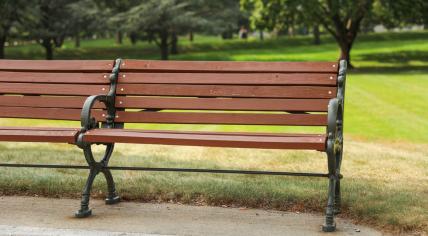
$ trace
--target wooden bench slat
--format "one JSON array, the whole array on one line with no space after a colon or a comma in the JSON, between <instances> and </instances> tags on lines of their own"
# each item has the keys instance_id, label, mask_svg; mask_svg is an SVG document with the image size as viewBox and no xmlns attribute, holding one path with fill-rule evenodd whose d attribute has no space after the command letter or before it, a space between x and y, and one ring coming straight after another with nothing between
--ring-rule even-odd
<instances>
[{"instance_id":1,"label":"wooden bench slat","mask_svg":"<svg viewBox=\"0 0 428 236\"><path fill-rule=\"evenodd\" d=\"M80 120L81 109L74 109L52 108L40 108L18 107L1 107L0 118L18 118L39 119L62 120ZM101 110L94 110L93 113L97 120L101 121L105 120L101 114L106 113Z\"/></svg>"},{"instance_id":2,"label":"wooden bench slat","mask_svg":"<svg viewBox=\"0 0 428 236\"><path fill-rule=\"evenodd\" d=\"M327 116L324 114L265 114L243 113L211 113L189 112L151 112L147 111L137 112L132 112L118 111L115 121L119 122L134 123L159 123L182 124L229 124L252 125L284 125L307 126L325 126L327 123Z\"/></svg>"},{"instance_id":3,"label":"wooden bench slat","mask_svg":"<svg viewBox=\"0 0 428 236\"><path fill-rule=\"evenodd\" d=\"M202 72L260 72L264 73L269 72L291 72L318 73L327 72L336 73L338 70L338 62L239 62L217 61L163 61L141 60L124 60L121 66L121 72L140 72L144 71L163 72Z\"/></svg>"},{"instance_id":4,"label":"wooden bench slat","mask_svg":"<svg viewBox=\"0 0 428 236\"><path fill-rule=\"evenodd\" d=\"M155 144L178 145L203 146L216 147L254 148L283 149L300 149L325 150L325 135L321 136L317 135L309 136L293 136L289 137L285 135L281 137L267 136L234 135L206 134L197 134L181 133L178 131L175 133L159 133L151 132L153 133L133 131L135 132L119 130L109 131L105 132L106 129L97 129L87 132L84 136L84 141L95 142L102 142L109 143L113 142L122 143L134 143Z\"/></svg>"},{"instance_id":5,"label":"wooden bench slat","mask_svg":"<svg viewBox=\"0 0 428 236\"><path fill-rule=\"evenodd\" d=\"M230 85L181 85L159 84L119 84L117 87L117 95L150 95L173 96L192 96L215 97L254 97L263 98L261 97L270 98L332 98L336 96L336 87L312 86L252 86L244 85L246 86Z\"/></svg>"},{"instance_id":6,"label":"wooden bench slat","mask_svg":"<svg viewBox=\"0 0 428 236\"><path fill-rule=\"evenodd\" d=\"M0 71L39 71L62 72L74 72L72 73L81 72L103 72L110 73L114 63L114 60L0 60Z\"/></svg>"},{"instance_id":7,"label":"wooden bench slat","mask_svg":"<svg viewBox=\"0 0 428 236\"><path fill-rule=\"evenodd\" d=\"M181 98L159 97L134 97L118 96L116 99L116 107L121 108L138 108L171 109L194 110L233 110L256 111L316 111L323 112L327 111L327 106L330 99L277 99L241 98Z\"/></svg>"},{"instance_id":8,"label":"wooden bench slat","mask_svg":"<svg viewBox=\"0 0 428 236\"><path fill-rule=\"evenodd\" d=\"M36 72L16 72L0 71L0 82L8 82L31 83L62 83L85 84L111 84L108 78L109 74L107 73L58 73Z\"/></svg>"},{"instance_id":9,"label":"wooden bench slat","mask_svg":"<svg viewBox=\"0 0 428 236\"><path fill-rule=\"evenodd\" d=\"M133 129L121 129L122 132L129 132L152 133L163 133L167 134L170 133L174 134L178 132L181 134L187 134L210 135L225 135L232 136L236 135L241 136L257 136L278 137L301 137L310 136L325 137L325 134L318 134L296 133L277 133L255 132L238 132L208 131L194 131L172 130L155 130ZM105 133L112 132L116 132L116 130L114 129L102 129L104 134Z\"/></svg>"},{"instance_id":10,"label":"wooden bench slat","mask_svg":"<svg viewBox=\"0 0 428 236\"><path fill-rule=\"evenodd\" d=\"M336 85L337 77L336 73L291 73L287 74L281 73L121 73L119 79L119 83L128 83L161 84L219 84L266 85L321 85L332 86Z\"/></svg>"},{"instance_id":11,"label":"wooden bench slat","mask_svg":"<svg viewBox=\"0 0 428 236\"><path fill-rule=\"evenodd\" d=\"M29 94L42 95L40 94L49 95L90 95L105 94L109 91L110 87L109 85L91 85L69 84L45 84L13 83L0 83L0 93L7 94Z\"/></svg>"},{"instance_id":12,"label":"wooden bench slat","mask_svg":"<svg viewBox=\"0 0 428 236\"><path fill-rule=\"evenodd\" d=\"M75 143L76 136L80 129L68 128L49 128L27 127L0 127L0 141L5 141L28 142L43 142L66 143Z\"/></svg>"},{"instance_id":13,"label":"wooden bench slat","mask_svg":"<svg viewBox=\"0 0 428 236\"><path fill-rule=\"evenodd\" d=\"M82 109L84 102L87 98L87 96L75 96L71 97L59 96L0 96L0 107L29 107L52 108L77 108ZM95 103L94 108L105 108L105 104L99 103Z\"/></svg>"}]
</instances>

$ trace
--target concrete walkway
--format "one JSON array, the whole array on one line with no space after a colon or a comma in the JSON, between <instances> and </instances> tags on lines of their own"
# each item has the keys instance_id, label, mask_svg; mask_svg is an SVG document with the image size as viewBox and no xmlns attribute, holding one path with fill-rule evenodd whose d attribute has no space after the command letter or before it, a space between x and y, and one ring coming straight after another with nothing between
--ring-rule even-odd
<instances>
[{"instance_id":1,"label":"concrete walkway","mask_svg":"<svg viewBox=\"0 0 428 236\"><path fill-rule=\"evenodd\" d=\"M63 199L24 197L11 197L0 197L0 235L29 235L33 236L60 235L101 235L105 236L128 235L217 235L242 235L246 236L257 235L349 235L362 235L360 236L382 235L382 233L364 226L357 226L346 220L338 219L338 232L326 234L320 231L320 226L323 221L323 216L319 215L290 213L275 211L198 206L193 206L174 204L161 204L126 202L111 206L104 205L102 201L90 200L94 215L86 219L77 219L73 217L73 213L79 204L79 200L73 199Z\"/></svg>"}]
</instances>

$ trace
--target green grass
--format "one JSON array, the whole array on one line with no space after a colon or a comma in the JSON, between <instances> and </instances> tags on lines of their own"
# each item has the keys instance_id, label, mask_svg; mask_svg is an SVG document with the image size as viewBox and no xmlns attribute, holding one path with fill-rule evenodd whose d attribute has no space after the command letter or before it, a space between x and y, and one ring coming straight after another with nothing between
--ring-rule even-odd
<instances>
[{"instance_id":1,"label":"green grass","mask_svg":"<svg viewBox=\"0 0 428 236\"><path fill-rule=\"evenodd\" d=\"M345 157L343 165L344 215L356 220L399 232L421 231L428 232L428 170L428 92L428 31L408 33L393 33L360 35L352 52L352 62L357 68L349 72L347 78L345 120ZM326 180L320 179L205 174L148 173L124 171L114 173L118 181L119 192L127 199L142 200L178 201L188 203L204 203L214 205L229 205L272 208L286 210L311 211L321 212L325 206ZM164 167L214 168L229 168L300 171L326 171L326 161L323 153L285 151L158 146L148 145L119 145L111 164L118 165L136 165ZM172 56L172 60L247 60L270 61L335 61L339 53L335 42L327 36L323 37L323 44L319 46L312 45L310 37L281 38L259 41L255 39L223 41L216 37L198 35L193 43L184 38L180 40L180 54ZM9 169L0 170L0 188L6 194L36 194L50 196L78 196L86 177L86 171L72 170L55 170ZM81 48L75 49L70 41L55 52L56 59L110 59L118 57L127 58L159 59L159 52L155 45L140 41L135 47L127 41L121 46L115 45L112 39L83 40ZM15 163L59 163L84 164L83 156L77 148L65 145L3 143L0 147L0 161ZM127 128L214 130L233 131L237 130L282 132L297 131L324 131L305 127L245 126L159 125L134 125ZM43 50L38 44L6 48L7 58L43 59ZM79 127L78 122L6 119L0 119L0 125L55 126ZM101 178L96 181L94 193L100 197L106 186Z\"/></svg>"}]
</instances>

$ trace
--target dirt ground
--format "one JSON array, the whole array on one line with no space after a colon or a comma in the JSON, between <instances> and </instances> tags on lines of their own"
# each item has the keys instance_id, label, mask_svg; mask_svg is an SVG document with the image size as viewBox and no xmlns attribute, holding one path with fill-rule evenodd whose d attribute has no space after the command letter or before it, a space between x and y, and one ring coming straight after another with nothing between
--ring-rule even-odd
<instances>
[{"instance_id":1,"label":"dirt ground","mask_svg":"<svg viewBox=\"0 0 428 236\"><path fill-rule=\"evenodd\" d=\"M0 200L0 235L108 235L239 235L321 235L382 235L382 233L364 226L357 226L346 220L342 219L337 220L338 228L337 232L326 234L320 231L320 226L323 222L323 215L318 215L261 210L255 209L229 208L202 206L194 206L175 204L162 204L127 202L122 202L116 205L105 205L103 201L92 199L91 204L93 211L93 216L85 219L77 219L73 217L73 213L79 205L79 199L63 199L31 197L2 196Z\"/></svg>"}]
</instances>

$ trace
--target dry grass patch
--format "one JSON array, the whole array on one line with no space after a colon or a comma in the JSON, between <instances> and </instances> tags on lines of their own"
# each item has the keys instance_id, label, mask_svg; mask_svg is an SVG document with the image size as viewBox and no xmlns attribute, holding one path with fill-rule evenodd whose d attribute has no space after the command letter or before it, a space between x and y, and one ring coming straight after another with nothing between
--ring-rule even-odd
<instances>
[{"instance_id":1,"label":"dry grass patch","mask_svg":"<svg viewBox=\"0 0 428 236\"><path fill-rule=\"evenodd\" d=\"M348 141L345 147L345 156L343 164L343 191L344 215L356 220L396 232L414 232L419 231L428 232L428 145L398 145ZM258 207L285 210L312 211L322 212L325 207L327 180L314 178L267 176L178 173L160 173L128 171L114 171L119 193L126 199L149 201L178 201L182 203ZM303 171L326 172L326 157L324 153L308 151L288 151L165 146L151 145L122 145L118 144L110 165L165 167L214 168L285 171ZM87 174L85 170L57 170L1 168L0 173L0 187L3 194L35 194L49 196L79 196ZM0 161L14 163L56 163L85 164L81 150L69 145L3 143L0 147ZM96 197L102 197L106 188L103 178L97 178L93 192Z\"/></svg>"}]
</instances>

